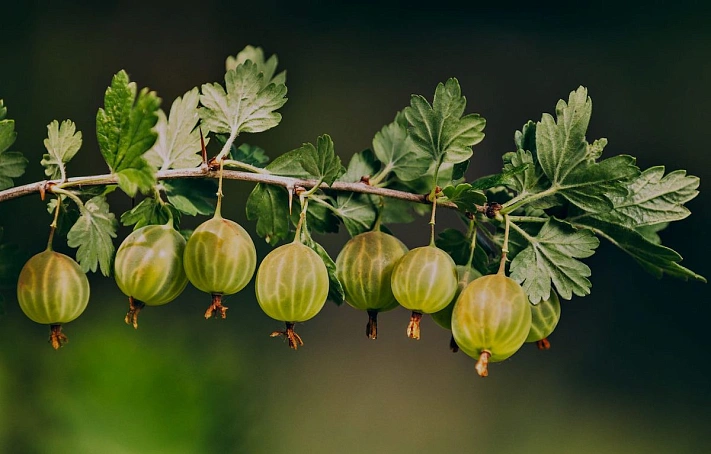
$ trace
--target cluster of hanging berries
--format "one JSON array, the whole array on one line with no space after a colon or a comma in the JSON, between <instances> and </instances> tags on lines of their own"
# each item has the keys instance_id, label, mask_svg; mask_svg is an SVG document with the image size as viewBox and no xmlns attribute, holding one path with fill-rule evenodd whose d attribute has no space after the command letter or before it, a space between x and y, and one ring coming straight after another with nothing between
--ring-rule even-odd
<instances>
[{"instance_id":1,"label":"cluster of hanging berries","mask_svg":"<svg viewBox=\"0 0 711 454\"><path fill-rule=\"evenodd\" d=\"M470 265L456 266L450 255L432 243L410 250L393 235L381 231L377 222L375 230L357 235L347 242L336 259L336 274L343 287L346 302L354 308L366 311L369 318L365 334L374 340L377 336L377 315L400 305L413 312L406 333L411 338L420 339L420 319L429 313L439 325L452 331L452 350L460 349L477 360L477 371L482 377L488 374L487 364L509 358L526 342L538 342L540 348L548 348L547 339L560 318L560 305L556 295L534 306L529 301L521 286L504 274L504 256L498 274L483 276ZM190 282L198 289L211 295L211 303L204 316L226 318L226 310L221 297L239 292L250 282L256 271L255 293L259 305L268 316L285 323L286 329L271 334L285 336L290 347L296 349L304 343L294 329L295 323L307 321L319 313L328 298L329 280L327 268L317 252L301 242L298 227L294 240L271 251L257 268L256 250L250 235L242 226L221 216L219 201L214 217L200 225L187 241L173 227L171 221L164 225L150 225L137 229L124 240L117 251L114 268L116 284L129 298L129 310L124 321L136 328L140 310L146 306L163 305L177 298ZM60 326L77 318L86 308L89 298L89 282L73 258L51 250L51 234L47 249L31 258L24 266L19 277L17 296L22 311L33 321L51 326L50 342L55 349L67 341Z\"/></svg>"}]
</instances>

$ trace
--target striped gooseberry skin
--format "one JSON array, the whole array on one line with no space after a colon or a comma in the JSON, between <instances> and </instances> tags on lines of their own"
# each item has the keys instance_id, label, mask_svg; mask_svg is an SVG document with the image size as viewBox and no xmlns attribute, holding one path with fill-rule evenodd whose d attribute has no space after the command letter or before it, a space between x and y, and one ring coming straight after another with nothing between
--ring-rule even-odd
<instances>
[{"instance_id":1,"label":"striped gooseberry skin","mask_svg":"<svg viewBox=\"0 0 711 454\"><path fill-rule=\"evenodd\" d=\"M220 217L215 217L203 223L195 229L187 242L183 257L183 261L185 272L190 282L197 288L203 292L228 295L236 293L244 288L248 284L255 272L257 259L255 246L251 238L245 229L236 222Z\"/></svg>"},{"instance_id":2,"label":"striped gooseberry skin","mask_svg":"<svg viewBox=\"0 0 711 454\"><path fill-rule=\"evenodd\" d=\"M177 297L184 289L188 282L183 265L183 255L186 243L183 237L169 225L150 225L138 229L131 233L122 243L117 252L115 262L115 278L119 287L124 294L149 306L156 306L168 303Z\"/></svg>"},{"instance_id":3,"label":"striped gooseberry skin","mask_svg":"<svg viewBox=\"0 0 711 454\"><path fill-rule=\"evenodd\" d=\"M298 242L293 242L281 246L273 250L264 259L257 270L255 289L257 300L263 311L272 318L289 323L301 322L311 319L322 309L328 296L329 282L328 273L324 263L317 253L308 247Z\"/></svg>"},{"instance_id":4,"label":"striped gooseberry skin","mask_svg":"<svg viewBox=\"0 0 711 454\"><path fill-rule=\"evenodd\" d=\"M536 342L546 338L553 332L559 321L561 313L561 308L559 298L552 289L548 300L543 300L536 305L530 305L532 319L531 328L525 342Z\"/></svg>"},{"instance_id":5,"label":"striped gooseberry skin","mask_svg":"<svg viewBox=\"0 0 711 454\"><path fill-rule=\"evenodd\" d=\"M17 298L22 311L32 320L38 323L51 325L67 323L77 318L86 308L89 300L90 292L88 279L79 266L73 259L63 254L51 250L47 250L30 258L20 272L17 289Z\"/></svg>"},{"instance_id":6,"label":"striped gooseberry skin","mask_svg":"<svg viewBox=\"0 0 711 454\"><path fill-rule=\"evenodd\" d=\"M456 301L464 288L472 281L482 276L480 272L470 266L457 265L458 287L455 295L447 306L443 309L432 314L431 315L435 322L444 329L451 330L451 324L452 314Z\"/></svg>"},{"instance_id":7,"label":"striped gooseberry skin","mask_svg":"<svg viewBox=\"0 0 711 454\"><path fill-rule=\"evenodd\" d=\"M435 246L425 246L411 250L400 259L394 268L391 279L392 291L397 301L404 307L412 311L423 313L433 313L445 308L455 295L458 285L456 266L451 257L445 252Z\"/></svg>"},{"instance_id":8,"label":"striped gooseberry skin","mask_svg":"<svg viewBox=\"0 0 711 454\"><path fill-rule=\"evenodd\" d=\"M402 242L393 236L380 231L372 231L357 235L348 241L339 254L336 260L337 277L343 286L345 295L345 301L355 309L385 311L393 309L399 305L391 289L391 276L395 265L399 259L407 253L408 249Z\"/></svg>"},{"instance_id":9,"label":"striped gooseberry skin","mask_svg":"<svg viewBox=\"0 0 711 454\"><path fill-rule=\"evenodd\" d=\"M503 275L496 274L481 277L473 281L463 290L455 304L452 316L452 334L460 349L473 358L479 358L483 352L489 352L491 362L503 361L515 353L523 344L530 330L531 322L530 302L520 285L513 280Z\"/></svg>"}]
</instances>

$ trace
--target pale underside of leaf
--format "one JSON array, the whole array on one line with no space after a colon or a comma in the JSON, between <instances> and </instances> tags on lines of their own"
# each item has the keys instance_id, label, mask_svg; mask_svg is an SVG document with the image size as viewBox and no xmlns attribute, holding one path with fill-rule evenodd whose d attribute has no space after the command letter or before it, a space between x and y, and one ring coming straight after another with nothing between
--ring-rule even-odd
<instances>
[{"instance_id":1,"label":"pale underside of leaf","mask_svg":"<svg viewBox=\"0 0 711 454\"><path fill-rule=\"evenodd\" d=\"M74 157L82 145L82 133L76 130L75 124L69 120L62 121L61 125L55 119L47 126L48 132L48 137L43 141L48 153L43 156L41 163L45 168L45 174L51 178L56 179L63 175L64 165Z\"/></svg>"},{"instance_id":2,"label":"pale underside of leaf","mask_svg":"<svg viewBox=\"0 0 711 454\"><path fill-rule=\"evenodd\" d=\"M203 84L200 102L205 107L199 108L199 114L205 127L214 133L225 133L234 136L242 132L256 133L264 131L277 125L281 119L281 114L274 111L283 106L286 101L285 95L287 91L285 85L272 83L262 87L264 75L252 61L247 61L234 69L226 72L225 77L226 92L220 84Z\"/></svg>"},{"instance_id":3,"label":"pale underside of leaf","mask_svg":"<svg viewBox=\"0 0 711 454\"><path fill-rule=\"evenodd\" d=\"M117 222L113 213L109 212L109 206L104 196L96 196L86 202L79 219L70 230L67 235L67 244L73 248L78 248L76 256L81 267L84 272L95 271L100 267L102 274L108 276L111 270L111 262L115 248L112 241L116 236Z\"/></svg>"},{"instance_id":4,"label":"pale underside of leaf","mask_svg":"<svg viewBox=\"0 0 711 454\"><path fill-rule=\"evenodd\" d=\"M154 145L143 157L154 167L164 170L172 168L193 168L201 164L201 144L199 131L196 127L200 118L198 113L199 93L198 89L194 88L175 100L172 104L168 118L162 110L158 110L158 121L155 127L158 137ZM205 144L209 144L209 138L205 138Z\"/></svg>"},{"instance_id":5,"label":"pale underside of leaf","mask_svg":"<svg viewBox=\"0 0 711 454\"><path fill-rule=\"evenodd\" d=\"M558 294L565 299L571 299L573 294L580 296L589 295L591 284L587 278L591 275L589 267L576 259L590 257L600 243L591 230L576 230L570 224L550 218L535 237L529 237L529 246L515 256L511 264L511 278L520 283L534 305L550 297L551 285L552 281Z\"/></svg>"}]
</instances>

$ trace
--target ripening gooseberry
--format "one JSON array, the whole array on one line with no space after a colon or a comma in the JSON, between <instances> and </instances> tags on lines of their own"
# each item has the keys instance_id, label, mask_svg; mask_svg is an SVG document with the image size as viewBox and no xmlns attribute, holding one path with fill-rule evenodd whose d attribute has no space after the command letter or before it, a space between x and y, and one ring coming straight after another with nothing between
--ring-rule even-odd
<instances>
[{"instance_id":1,"label":"ripening gooseberry","mask_svg":"<svg viewBox=\"0 0 711 454\"><path fill-rule=\"evenodd\" d=\"M328 296L329 284L328 272L323 261L317 253L307 246L296 241L276 248L267 255L259 266L256 277L255 290L258 303L267 316L286 323L286 331L274 331L271 336L285 335L291 348L296 349L304 343L294 331L294 324L311 319L322 309Z\"/></svg>"},{"instance_id":2,"label":"ripening gooseberry","mask_svg":"<svg viewBox=\"0 0 711 454\"><path fill-rule=\"evenodd\" d=\"M404 307L412 311L410 322L407 331L408 338L420 339L420 321L423 313L433 313L445 308L455 295L458 285L456 266L453 260L447 253L432 245L413 249L403 256L395 266L391 279L392 291L397 301Z\"/></svg>"},{"instance_id":3,"label":"ripening gooseberry","mask_svg":"<svg viewBox=\"0 0 711 454\"><path fill-rule=\"evenodd\" d=\"M227 307L221 305L222 295L231 295L243 289L249 282L254 274L256 267L256 251L253 241L245 229L237 223L217 215L196 228L187 242L183 257L183 262L187 278L196 288L212 295L212 303L205 314L205 318L209 318L216 313L225 319Z\"/></svg>"},{"instance_id":4,"label":"ripening gooseberry","mask_svg":"<svg viewBox=\"0 0 711 454\"><path fill-rule=\"evenodd\" d=\"M89 282L85 274L74 260L66 255L48 249L30 258L20 272L17 288L17 296L20 307L27 317L38 323L50 325L50 342L55 349L67 342L67 338L61 331L61 325L69 322L81 315L87 306L90 294Z\"/></svg>"},{"instance_id":5,"label":"ripening gooseberry","mask_svg":"<svg viewBox=\"0 0 711 454\"><path fill-rule=\"evenodd\" d=\"M122 242L116 254L115 265L115 279L121 291L129 297L130 307L125 319L127 324L132 324L136 329L138 313L145 305L156 306L165 304L173 300L184 290L188 281L183 266L183 255L186 241L171 225L150 225L135 230Z\"/></svg>"},{"instance_id":6,"label":"ripening gooseberry","mask_svg":"<svg viewBox=\"0 0 711 454\"><path fill-rule=\"evenodd\" d=\"M393 236L378 230L360 234L350 239L345 245L336 259L337 276L343 287L345 295L345 301L354 308L367 311L369 317L369 321L366 327L366 335L372 339L377 339L377 313L393 309L399 305L391 289L391 277L393 269L398 260L409 250L400 240Z\"/></svg>"},{"instance_id":7,"label":"ripening gooseberry","mask_svg":"<svg viewBox=\"0 0 711 454\"><path fill-rule=\"evenodd\" d=\"M540 301L537 305L531 305L532 323L526 342L536 342L539 350L546 350L550 348L550 342L546 339L553 332L559 321L561 313L561 308L559 298L555 292L551 290L549 299Z\"/></svg>"},{"instance_id":8,"label":"ripening gooseberry","mask_svg":"<svg viewBox=\"0 0 711 454\"><path fill-rule=\"evenodd\" d=\"M473 281L465 287L455 304L452 316L452 335L463 352L477 360L476 368L480 376L488 376L488 363L501 361L513 355L523 344L530 330L531 324L531 313L529 299L518 283L502 274L484 276Z\"/></svg>"}]
</instances>

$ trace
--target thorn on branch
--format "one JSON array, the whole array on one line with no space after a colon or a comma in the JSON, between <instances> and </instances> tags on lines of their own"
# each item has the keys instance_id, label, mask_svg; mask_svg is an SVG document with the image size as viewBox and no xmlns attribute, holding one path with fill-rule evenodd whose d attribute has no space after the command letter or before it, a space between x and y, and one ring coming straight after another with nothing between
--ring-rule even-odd
<instances>
[{"instance_id":1,"label":"thorn on branch","mask_svg":"<svg viewBox=\"0 0 711 454\"><path fill-rule=\"evenodd\" d=\"M40 196L42 201L44 201L46 196L47 191L48 192L52 192L52 187L56 185L56 183L52 181L45 181L40 185L39 190Z\"/></svg>"},{"instance_id":2,"label":"thorn on branch","mask_svg":"<svg viewBox=\"0 0 711 454\"><path fill-rule=\"evenodd\" d=\"M365 185L370 185L370 175L362 175L360 179L360 183L367 184Z\"/></svg>"},{"instance_id":3,"label":"thorn on branch","mask_svg":"<svg viewBox=\"0 0 711 454\"><path fill-rule=\"evenodd\" d=\"M200 126L199 128L201 146L202 166L205 167L209 166L208 165L207 154L206 147L203 134Z\"/></svg>"}]
</instances>

